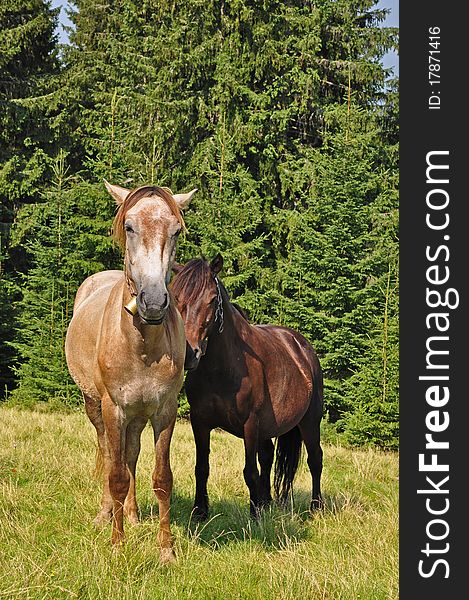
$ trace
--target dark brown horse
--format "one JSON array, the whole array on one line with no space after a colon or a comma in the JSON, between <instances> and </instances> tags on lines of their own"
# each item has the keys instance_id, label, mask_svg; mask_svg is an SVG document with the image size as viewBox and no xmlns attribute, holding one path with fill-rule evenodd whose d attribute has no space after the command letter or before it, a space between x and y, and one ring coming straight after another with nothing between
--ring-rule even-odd
<instances>
[{"instance_id":1,"label":"dark brown horse","mask_svg":"<svg viewBox=\"0 0 469 600\"><path fill-rule=\"evenodd\" d=\"M184 321L187 340L194 353L192 370L187 373L185 387L190 407L190 415L196 446L196 492L193 515L201 520L208 517L207 483L209 472L210 431L218 427L244 440L245 456L244 479L249 489L251 515L257 517L261 507L271 502L270 476L274 458L274 445L271 438L278 438L274 475L274 489L281 502L285 502L290 492L299 461L302 439L307 449L308 464L312 477L312 510L322 506L320 483L322 468L322 450L320 444L320 425L323 407L322 371L314 349L302 335L288 328L269 325L251 325L240 309L230 301L226 290L217 276L224 262L220 254L209 263L202 259L193 259L184 266L176 266L172 287L176 302ZM257 459L260 465L260 475L258 470Z\"/></svg>"}]
</instances>

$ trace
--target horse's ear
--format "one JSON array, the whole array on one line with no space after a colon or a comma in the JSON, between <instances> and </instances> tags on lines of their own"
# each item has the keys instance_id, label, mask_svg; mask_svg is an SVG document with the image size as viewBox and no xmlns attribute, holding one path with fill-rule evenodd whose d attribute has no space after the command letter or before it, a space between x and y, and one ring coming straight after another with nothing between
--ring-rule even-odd
<instances>
[{"instance_id":1,"label":"horse's ear","mask_svg":"<svg viewBox=\"0 0 469 600\"><path fill-rule=\"evenodd\" d=\"M113 185L104 180L105 185L107 190L114 199L117 205L120 206L124 201L128 194L129 194L130 190L116 185Z\"/></svg>"},{"instance_id":2,"label":"horse's ear","mask_svg":"<svg viewBox=\"0 0 469 600\"><path fill-rule=\"evenodd\" d=\"M223 258L222 256L219 252L212 260L210 263L210 268L213 274L216 275L222 270L223 266Z\"/></svg>"},{"instance_id":3,"label":"horse's ear","mask_svg":"<svg viewBox=\"0 0 469 600\"><path fill-rule=\"evenodd\" d=\"M173 197L180 210L185 210L189 205L194 195L198 190L197 188L196 188L191 191L187 193L183 194L173 194Z\"/></svg>"},{"instance_id":4,"label":"horse's ear","mask_svg":"<svg viewBox=\"0 0 469 600\"><path fill-rule=\"evenodd\" d=\"M172 268L172 270L176 275L180 273L184 267L185 266L178 263L173 263Z\"/></svg>"}]
</instances>

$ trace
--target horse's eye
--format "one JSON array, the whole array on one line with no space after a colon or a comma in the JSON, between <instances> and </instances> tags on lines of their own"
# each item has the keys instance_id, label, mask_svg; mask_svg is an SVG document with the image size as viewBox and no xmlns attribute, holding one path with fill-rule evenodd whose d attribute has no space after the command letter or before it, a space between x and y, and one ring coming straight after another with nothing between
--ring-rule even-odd
<instances>
[{"instance_id":1,"label":"horse's eye","mask_svg":"<svg viewBox=\"0 0 469 600\"><path fill-rule=\"evenodd\" d=\"M124 227L125 231L128 233L134 233L134 230L131 225L126 223Z\"/></svg>"}]
</instances>

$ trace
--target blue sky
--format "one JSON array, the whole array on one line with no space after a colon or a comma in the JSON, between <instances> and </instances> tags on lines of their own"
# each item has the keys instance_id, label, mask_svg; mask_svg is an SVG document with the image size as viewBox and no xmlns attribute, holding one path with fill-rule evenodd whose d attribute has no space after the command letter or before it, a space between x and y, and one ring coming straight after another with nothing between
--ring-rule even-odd
<instances>
[{"instance_id":1,"label":"blue sky","mask_svg":"<svg viewBox=\"0 0 469 600\"><path fill-rule=\"evenodd\" d=\"M59 24L58 28L59 40L62 43L66 43L68 39L67 33L64 30L63 25L71 25L66 13L65 8L68 3L60 0L52 0L52 7L57 8L55 7L60 7L61 9L59 17Z\"/></svg>"},{"instance_id":2,"label":"blue sky","mask_svg":"<svg viewBox=\"0 0 469 600\"><path fill-rule=\"evenodd\" d=\"M399 27L399 0L379 0L378 7L383 8L387 8L391 11L384 23L386 26L395 27ZM395 52L386 54L383 58L383 65L387 68L393 68L395 75L399 75L399 57Z\"/></svg>"},{"instance_id":3,"label":"blue sky","mask_svg":"<svg viewBox=\"0 0 469 600\"><path fill-rule=\"evenodd\" d=\"M384 24L388 26L397 27L399 26L399 0L379 0L377 6L381 8L386 8L390 9L390 13L387 18ZM64 8L67 6L67 2L63 0L52 0L52 7L61 7L60 18L60 23L58 28L59 38L62 43L67 42L67 35L62 26L70 24ZM386 68L393 68L396 75L399 75L399 60L396 53L388 53L383 58L383 63Z\"/></svg>"}]
</instances>

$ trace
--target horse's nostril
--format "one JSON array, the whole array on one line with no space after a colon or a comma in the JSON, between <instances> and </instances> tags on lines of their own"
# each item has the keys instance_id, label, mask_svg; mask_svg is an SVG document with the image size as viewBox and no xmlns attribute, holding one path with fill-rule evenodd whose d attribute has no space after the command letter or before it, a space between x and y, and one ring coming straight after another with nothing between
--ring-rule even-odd
<instances>
[{"instance_id":1,"label":"horse's nostril","mask_svg":"<svg viewBox=\"0 0 469 600\"><path fill-rule=\"evenodd\" d=\"M169 293L166 291L155 289L148 287L144 290L140 291L138 298L140 307L146 314L150 318L158 318L162 315L158 314L167 310L170 302Z\"/></svg>"}]
</instances>

